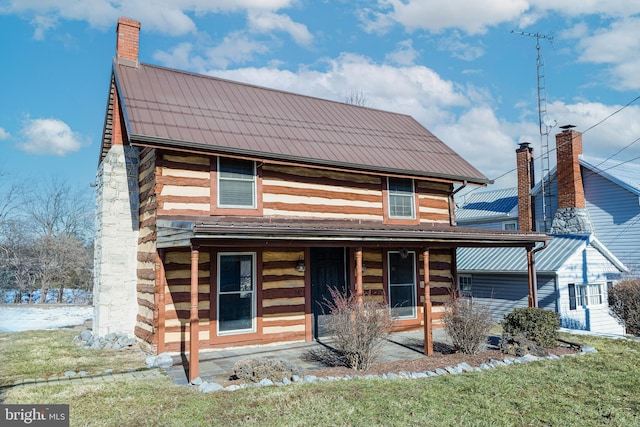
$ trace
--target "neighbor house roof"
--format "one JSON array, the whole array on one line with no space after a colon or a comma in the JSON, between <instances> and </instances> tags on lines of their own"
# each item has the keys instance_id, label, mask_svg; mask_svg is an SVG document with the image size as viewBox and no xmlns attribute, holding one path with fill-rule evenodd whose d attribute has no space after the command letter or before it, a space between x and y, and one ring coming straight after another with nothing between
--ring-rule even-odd
<instances>
[{"instance_id":1,"label":"neighbor house roof","mask_svg":"<svg viewBox=\"0 0 640 427\"><path fill-rule=\"evenodd\" d=\"M588 170L593 174L597 174L639 196L640 196L640 162L621 161L610 159L606 159L590 156L580 155L579 162L581 166ZM557 172L557 167L553 167L548 175L546 180L554 180ZM531 190L532 195L539 193L541 189L541 180Z\"/></svg>"},{"instance_id":2,"label":"neighbor house roof","mask_svg":"<svg viewBox=\"0 0 640 427\"><path fill-rule=\"evenodd\" d=\"M513 211L517 209L518 202L517 187L497 190L489 191L473 192L466 196L463 201L456 204L456 218L458 222L467 222L471 221L497 219L508 216L514 212L514 218L517 218L517 212Z\"/></svg>"},{"instance_id":3,"label":"neighbor house roof","mask_svg":"<svg viewBox=\"0 0 640 427\"><path fill-rule=\"evenodd\" d=\"M241 156L261 159L409 176L445 179L451 181L485 184L491 181L410 116L336 102L145 64L136 67L114 63L114 84L117 89L129 140L133 145L146 145Z\"/></svg>"},{"instance_id":4,"label":"neighbor house roof","mask_svg":"<svg viewBox=\"0 0 640 427\"><path fill-rule=\"evenodd\" d=\"M525 248L504 247L502 248L461 248L457 250L457 259L458 271L463 272L488 273L527 273L527 265L526 252ZM542 273L556 273L570 257L590 245L599 251L620 272L627 271L626 267L593 235L555 235L546 248L536 253L536 271Z\"/></svg>"}]
</instances>

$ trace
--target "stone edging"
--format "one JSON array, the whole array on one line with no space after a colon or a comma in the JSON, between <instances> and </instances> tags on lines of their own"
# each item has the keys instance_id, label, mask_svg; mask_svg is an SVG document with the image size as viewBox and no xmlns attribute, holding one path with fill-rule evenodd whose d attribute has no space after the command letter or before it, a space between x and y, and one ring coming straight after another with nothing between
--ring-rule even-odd
<instances>
[{"instance_id":1,"label":"stone edging","mask_svg":"<svg viewBox=\"0 0 640 427\"><path fill-rule=\"evenodd\" d=\"M203 393L207 393L221 391L226 391L230 392L242 389L254 387L268 387L272 386L281 387L294 384L315 383L329 382L356 379L418 379L450 374L461 374L466 372L483 371L509 365L529 362L549 360L560 360L567 356L574 356L598 352L593 346L584 346L581 352L557 356L552 354L545 357L540 357L529 354L518 358L510 357L500 360L491 359L488 363L484 363L477 367L473 367L465 362L463 362L454 367L438 368L433 371L389 373L377 375L370 374L364 375L347 375L343 377L319 377L312 375L299 376L295 375L290 378L284 378L282 381L274 382L268 379L264 379L257 383L249 384L245 383L240 385L234 384L225 387L215 382L207 382L198 377L191 382L191 386L198 386L198 390Z\"/></svg>"}]
</instances>

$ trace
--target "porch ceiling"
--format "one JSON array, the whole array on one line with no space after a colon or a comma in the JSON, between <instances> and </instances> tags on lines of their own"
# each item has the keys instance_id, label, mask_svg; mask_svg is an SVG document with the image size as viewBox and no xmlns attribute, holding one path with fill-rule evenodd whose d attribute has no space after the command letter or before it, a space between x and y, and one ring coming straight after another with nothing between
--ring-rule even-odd
<instances>
[{"instance_id":1,"label":"porch ceiling","mask_svg":"<svg viewBox=\"0 0 640 427\"><path fill-rule=\"evenodd\" d=\"M246 217L206 217L195 219L165 218L157 220L157 248L181 247L190 246L193 242L203 246L234 245L247 245L247 239L255 246L271 246L275 244L287 246L329 245L336 244L343 246L379 246L438 247L532 247L537 243L552 240L550 236L538 233L490 230L486 229L457 227L446 224L425 224L418 226L389 225L375 222L334 220L318 220L266 219Z\"/></svg>"}]
</instances>

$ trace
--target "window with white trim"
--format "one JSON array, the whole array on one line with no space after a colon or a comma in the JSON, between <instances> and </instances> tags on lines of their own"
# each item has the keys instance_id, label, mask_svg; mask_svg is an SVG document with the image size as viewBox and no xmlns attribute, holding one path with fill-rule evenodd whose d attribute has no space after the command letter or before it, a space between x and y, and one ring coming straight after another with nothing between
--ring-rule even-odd
<instances>
[{"instance_id":1,"label":"window with white trim","mask_svg":"<svg viewBox=\"0 0 640 427\"><path fill-rule=\"evenodd\" d=\"M388 177L387 182L389 218L394 219L415 219L415 207L414 184L413 179L395 178Z\"/></svg>"},{"instance_id":2,"label":"window with white trim","mask_svg":"<svg viewBox=\"0 0 640 427\"><path fill-rule=\"evenodd\" d=\"M472 297L472 276L469 274L458 274L458 283L459 295L463 297Z\"/></svg>"},{"instance_id":3,"label":"window with white trim","mask_svg":"<svg viewBox=\"0 0 640 427\"><path fill-rule=\"evenodd\" d=\"M569 306L570 310L575 310L579 307L584 307L598 305L602 305L604 300L603 293L603 288L602 284L568 284L569 300Z\"/></svg>"},{"instance_id":4,"label":"window with white trim","mask_svg":"<svg viewBox=\"0 0 640 427\"><path fill-rule=\"evenodd\" d=\"M416 257L413 251L402 250L388 253L389 302L392 315L398 319L409 319L416 318L416 266L415 261Z\"/></svg>"},{"instance_id":5,"label":"window with white trim","mask_svg":"<svg viewBox=\"0 0 640 427\"><path fill-rule=\"evenodd\" d=\"M251 332L255 331L256 303L255 280L255 265L256 253L218 253L218 260L217 315L217 326L219 334L230 334Z\"/></svg>"},{"instance_id":6,"label":"window with white trim","mask_svg":"<svg viewBox=\"0 0 640 427\"><path fill-rule=\"evenodd\" d=\"M256 208L256 171L255 162L241 159L226 158L218 157L218 195L217 206L224 208Z\"/></svg>"}]
</instances>

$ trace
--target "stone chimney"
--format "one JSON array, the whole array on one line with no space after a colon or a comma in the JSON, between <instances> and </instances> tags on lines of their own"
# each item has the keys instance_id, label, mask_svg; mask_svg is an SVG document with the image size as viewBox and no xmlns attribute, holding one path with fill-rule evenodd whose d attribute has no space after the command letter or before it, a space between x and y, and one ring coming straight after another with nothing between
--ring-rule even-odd
<instances>
[{"instance_id":1,"label":"stone chimney","mask_svg":"<svg viewBox=\"0 0 640 427\"><path fill-rule=\"evenodd\" d=\"M116 32L117 33L116 46L116 56L117 62L125 65L138 66L140 26L141 26L140 22L128 18L120 17L118 21Z\"/></svg>"},{"instance_id":2,"label":"stone chimney","mask_svg":"<svg viewBox=\"0 0 640 427\"><path fill-rule=\"evenodd\" d=\"M516 151L518 203L518 227L520 231L534 231L534 216L532 206L531 187L532 189L535 179L534 175L533 150L529 142L522 142Z\"/></svg>"},{"instance_id":3,"label":"stone chimney","mask_svg":"<svg viewBox=\"0 0 640 427\"><path fill-rule=\"evenodd\" d=\"M584 234L593 232L593 228L586 208L584 190L579 161L579 157L582 153L582 133L570 129L574 126L569 125L561 127L563 131L556 135L558 198L558 206L551 229L551 234Z\"/></svg>"}]
</instances>

